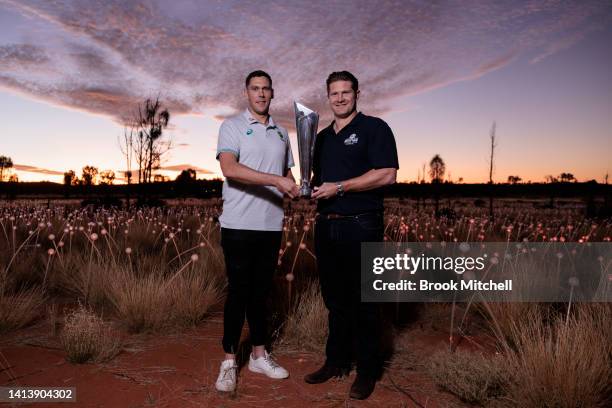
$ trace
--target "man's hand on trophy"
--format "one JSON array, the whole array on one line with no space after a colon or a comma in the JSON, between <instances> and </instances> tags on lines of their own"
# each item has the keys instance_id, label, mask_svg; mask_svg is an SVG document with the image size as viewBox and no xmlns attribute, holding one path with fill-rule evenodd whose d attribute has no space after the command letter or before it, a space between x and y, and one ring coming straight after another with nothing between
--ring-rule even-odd
<instances>
[{"instance_id":1,"label":"man's hand on trophy","mask_svg":"<svg viewBox=\"0 0 612 408\"><path fill-rule=\"evenodd\" d=\"M315 186L312 195L312 199L325 199L333 197L337 195L337 183L324 182L321 186Z\"/></svg>"},{"instance_id":2,"label":"man's hand on trophy","mask_svg":"<svg viewBox=\"0 0 612 408\"><path fill-rule=\"evenodd\" d=\"M295 198L299 193L299 189L294 180L287 177L281 177L279 176L277 180L276 186L281 193L285 194L291 198Z\"/></svg>"}]
</instances>

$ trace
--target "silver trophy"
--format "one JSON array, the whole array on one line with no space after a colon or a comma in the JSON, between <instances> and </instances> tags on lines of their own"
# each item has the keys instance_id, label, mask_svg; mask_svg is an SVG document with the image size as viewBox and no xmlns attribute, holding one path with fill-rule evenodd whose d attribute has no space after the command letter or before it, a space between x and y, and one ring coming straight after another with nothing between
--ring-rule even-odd
<instances>
[{"instance_id":1,"label":"silver trophy","mask_svg":"<svg viewBox=\"0 0 612 408\"><path fill-rule=\"evenodd\" d=\"M310 197L312 192L310 184L314 148L317 131L319 116L316 112L297 102L294 102L294 106L296 119L296 126L298 145L301 181L300 188L300 196L305 197Z\"/></svg>"}]
</instances>

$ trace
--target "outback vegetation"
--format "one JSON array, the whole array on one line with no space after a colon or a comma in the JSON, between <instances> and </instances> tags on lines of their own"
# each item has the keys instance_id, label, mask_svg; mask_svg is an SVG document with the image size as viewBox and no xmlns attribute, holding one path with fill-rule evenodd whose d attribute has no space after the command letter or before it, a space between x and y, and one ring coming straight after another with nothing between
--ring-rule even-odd
<instances>
[{"instance_id":1,"label":"outback vegetation","mask_svg":"<svg viewBox=\"0 0 612 408\"><path fill-rule=\"evenodd\" d=\"M217 218L220 202L214 200L182 202L164 207L120 209L112 208L76 207L69 201L58 201L52 205L14 201L0 206L0 331L4 334L52 319L67 360L73 363L102 363L121 355L123 342L135 333L175 333L205 322L211 310L219 308L224 295L225 276ZM430 304L409 306L417 311L415 320L404 319L405 308L395 304L384 309L393 333L387 372L392 379L417 369L427 374L440 388L457 396L463 403L484 406L592 407L609 405L612 391L612 311L609 304L552 304L512 303L504 304ZM414 201L391 199L386 202L385 239L394 242L446 241L517 242L610 242L612 231L611 220L586 218L574 207L544 209L525 204L498 205L491 220L488 210L466 201L456 203L453 217L436 216L433 202L416 210ZM305 202L292 202L286 216L276 279L274 312L275 352L292 353L301 350L321 353L327 330L326 311L318 288L313 247L314 206ZM404 333L422 325L435 326L449 337L448 349L431 355L415 355ZM604 284L610 285L609 259L604 274ZM456 349L459 341L472 345L472 350Z\"/></svg>"}]
</instances>

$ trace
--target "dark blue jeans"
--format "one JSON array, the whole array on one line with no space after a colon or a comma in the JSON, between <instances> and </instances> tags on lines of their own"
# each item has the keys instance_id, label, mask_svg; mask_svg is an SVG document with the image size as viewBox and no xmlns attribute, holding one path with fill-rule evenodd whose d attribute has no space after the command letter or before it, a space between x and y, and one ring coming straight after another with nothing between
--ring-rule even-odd
<instances>
[{"instance_id":1,"label":"dark blue jeans","mask_svg":"<svg viewBox=\"0 0 612 408\"><path fill-rule=\"evenodd\" d=\"M364 214L348 218L327 219L321 216L317 217L315 229L315 247L322 295L329 314L329 334L326 346L326 364L343 368L350 368L353 342L356 342L356 360L358 373L374 377L380 376L382 369L381 336L381 318L379 305L374 303L361 303L360 281L361 242L378 242L383 240L384 227L382 214L375 214Z\"/></svg>"},{"instance_id":2,"label":"dark blue jeans","mask_svg":"<svg viewBox=\"0 0 612 408\"><path fill-rule=\"evenodd\" d=\"M223 249L228 281L228 291L224 309L224 331L222 343L225 353L236 354L245 320L245 314L248 322L251 342L253 346L265 345L268 340L266 302L273 278L273 274L277 265L282 233L273 231L240 230L221 228L221 245Z\"/></svg>"}]
</instances>

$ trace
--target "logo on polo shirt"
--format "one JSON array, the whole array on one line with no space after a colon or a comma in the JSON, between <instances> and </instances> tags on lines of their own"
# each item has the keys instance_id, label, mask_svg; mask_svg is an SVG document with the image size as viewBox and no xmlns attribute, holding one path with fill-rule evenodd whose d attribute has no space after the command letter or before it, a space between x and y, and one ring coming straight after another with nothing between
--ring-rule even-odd
<instances>
[{"instance_id":1,"label":"logo on polo shirt","mask_svg":"<svg viewBox=\"0 0 612 408\"><path fill-rule=\"evenodd\" d=\"M353 133L349 137L344 140L344 144L348 146L349 145L353 145L357 143L358 143L358 139L357 135Z\"/></svg>"},{"instance_id":2,"label":"logo on polo shirt","mask_svg":"<svg viewBox=\"0 0 612 408\"><path fill-rule=\"evenodd\" d=\"M251 135L253 133L253 129L249 128L248 130L247 128L246 135Z\"/></svg>"}]
</instances>

